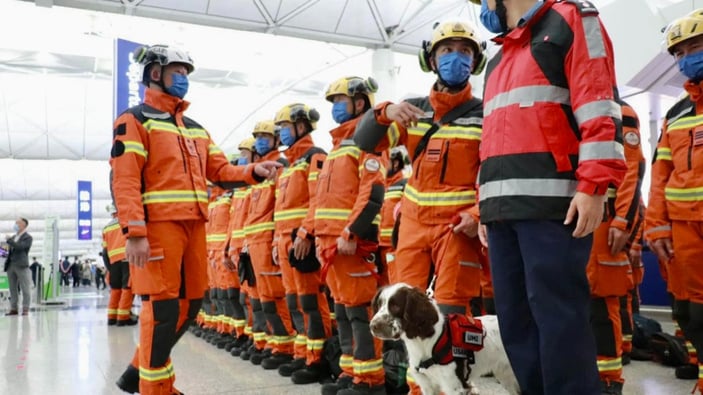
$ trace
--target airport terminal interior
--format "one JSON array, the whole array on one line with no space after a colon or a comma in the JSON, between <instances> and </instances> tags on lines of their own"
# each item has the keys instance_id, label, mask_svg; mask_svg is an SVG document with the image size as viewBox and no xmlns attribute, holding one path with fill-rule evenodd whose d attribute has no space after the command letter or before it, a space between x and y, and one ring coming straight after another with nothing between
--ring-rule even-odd
<instances>
[{"instance_id":1,"label":"airport terminal interior","mask_svg":"<svg viewBox=\"0 0 703 395\"><path fill-rule=\"evenodd\" d=\"M334 146L329 131L337 127L328 93L332 82L351 76L374 80L375 103L426 96L438 77L422 70L417 60L425 39L430 41L437 22L466 21L476 28L476 41L484 44L487 60L501 50L481 21L481 1L458 0L0 0L0 263L4 263L10 250L5 240L19 239L13 226L23 221L33 241L27 257L33 262L30 309L11 312L8 274L0 275L0 395L123 394L115 384L130 363L139 342L141 299L135 296L125 325L115 323L116 306L109 306L111 289L102 255L107 250L102 236L114 213L109 159L115 156L113 122L124 111L144 100L141 69L131 52L143 46L162 44L187 51L195 70L188 76L190 84L186 99L191 103L186 115L199 122L222 153L236 165L244 142L259 130L259 121L270 120L291 103L304 103L319 114L311 140L328 153ZM643 203L649 198L652 163L667 111L684 96L685 78L668 50L664 29L677 19L703 6L703 0L591 0L580 7L595 7L613 45L618 92L638 116L645 173L639 185ZM193 326L183 334L171 353L177 390L189 395L242 394L319 394L323 383L295 384L275 370L265 370L207 341ZM634 357L622 368L622 395L682 395L697 392L697 377L677 378L674 366ZM678 328L672 317L671 297L655 255L645 245L642 261L644 275L638 290L641 316L660 322L662 332L674 335ZM490 375L473 381L482 395L511 394ZM485 71L469 78L474 97L483 97ZM569 349L562 350L563 364L569 364ZM62 271L70 271L63 284ZM413 153L402 148L403 157ZM411 177L408 165L403 174ZM375 171L367 161L366 170Z\"/></svg>"}]
</instances>

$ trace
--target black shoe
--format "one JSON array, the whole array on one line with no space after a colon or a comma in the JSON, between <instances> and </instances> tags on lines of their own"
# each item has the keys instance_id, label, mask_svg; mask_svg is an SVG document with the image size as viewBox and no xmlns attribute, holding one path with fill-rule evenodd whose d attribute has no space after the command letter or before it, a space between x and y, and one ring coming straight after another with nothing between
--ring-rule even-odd
<instances>
[{"instance_id":1,"label":"black shoe","mask_svg":"<svg viewBox=\"0 0 703 395\"><path fill-rule=\"evenodd\" d=\"M305 368L306 360L305 358L297 358L290 362L282 364L278 368L278 372L280 376L286 377L290 377L295 372Z\"/></svg>"},{"instance_id":2,"label":"black shoe","mask_svg":"<svg viewBox=\"0 0 703 395\"><path fill-rule=\"evenodd\" d=\"M630 353L623 353L621 357L621 362L623 366L628 365L631 363L631 358Z\"/></svg>"},{"instance_id":3,"label":"black shoe","mask_svg":"<svg viewBox=\"0 0 703 395\"><path fill-rule=\"evenodd\" d=\"M5 314L5 316L9 316L18 315L18 311L16 310L11 310Z\"/></svg>"},{"instance_id":4,"label":"black shoe","mask_svg":"<svg viewBox=\"0 0 703 395\"><path fill-rule=\"evenodd\" d=\"M336 395L341 390L350 388L353 384L353 376L343 375L338 377L336 381L332 383L323 384L321 388L321 395Z\"/></svg>"},{"instance_id":5,"label":"black shoe","mask_svg":"<svg viewBox=\"0 0 703 395\"><path fill-rule=\"evenodd\" d=\"M303 367L305 368L295 371L291 376L292 382L299 385L308 384L319 382L330 375L324 371L322 364L316 363ZM350 376L342 376L343 379Z\"/></svg>"},{"instance_id":6,"label":"black shoe","mask_svg":"<svg viewBox=\"0 0 703 395\"><path fill-rule=\"evenodd\" d=\"M621 382L606 380L601 380L601 395L622 395L623 382Z\"/></svg>"},{"instance_id":7,"label":"black shoe","mask_svg":"<svg viewBox=\"0 0 703 395\"><path fill-rule=\"evenodd\" d=\"M264 370L274 370L279 368L283 364L288 363L293 361L293 355L289 354L277 353L278 354L273 354L269 357L262 360L261 365Z\"/></svg>"},{"instance_id":8,"label":"black shoe","mask_svg":"<svg viewBox=\"0 0 703 395\"><path fill-rule=\"evenodd\" d=\"M112 318L107 320L107 325L110 326L116 325L116 319Z\"/></svg>"},{"instance_id":9,"label":"black shoe","mask_svg":"<svg viewBox=\"0 0 703 395\"><path fill-rule=\"evenodd\" d=\"M117 380L115 384L116 384L119 389L125 392L132 394L139 392L139 370L130 364L123 373Z\"/></svg>"},{"instance_id":10,"label":"black shoe","mask_svg":"<svg viewBox=\"0 0 703 395\"><path fill-rule=\"evenodd\" d=\"M231 356L237 357L247 350L253 345L253 340L249 338L245 335L241 335L236 341L230 352ZM244 342L239 345L237 344L242 341Z\"/></svg>"},{"instance_id":11,"label":"black shoe","mask_svg":"<svg viewBox=\"0 0 703 395\"><path fill-rule=\"evenodd\" d=\"M227 352L231 352L232 348L233 349L236 342L236 340L231 340L224 346L224 350Z\"/></svg>"},{"instance_id":12,"label":"black shoe","mask_svg":"<svg viewBox=\"0 0 703 395\"><path fill-rule=\"evenodd\" d=\"M212 343L219 349L225 349L226 346L231 343L234 343L234 339L229 335L225 335L227 336L223 336L218 342Z\"/></svg>"},{"instance_id":13,"label":"black shoe","mask_svg":"<svg viewBox=\"0 0 703 395\"><path fill-rule=\"evenodd\" d=\"M238 356L234 354L236 351L240 351L239 356L242 360L246 361L250 360L251 355L256 351L253 347L252 345L251 347L244 349L233 349L231 353L234 356Z\"/></svg>"},{"instance_id":14,"label":"black shoe","mask_svg":"<svg viewBox=\"0 0 703 395\"><path fill-rule=\"evenodd\" d=\"M699 378L699 367L694 364L687 364L675 368L675 377L679 379L686 380L695 380Z\"/></svg>"},{"instance_id":15,"label":"black shoe","mask_svg":"<svg viewBox=\"0 0 703 395\"><path fill-rule=\"evenodd\" d=\"M260 365L264 359L269 358L272 354L272 353L271 349L265 349L263 350L257 350L257 352L253 353L250 358L250 362L255 365Z\"/></svg>"},{"instance_id":16,"label":"black shoe","mask_svg":"<svg viewBox=\"0 0 703 395\"><path fill-rule=\"evenodd\" d=\"M138 324L138 320L132 319L134 318L128 318L130 319L122 320L117 320L116 324L118 327L127 326L133 326L137 324Z\"/></svg>"}]
</instances>

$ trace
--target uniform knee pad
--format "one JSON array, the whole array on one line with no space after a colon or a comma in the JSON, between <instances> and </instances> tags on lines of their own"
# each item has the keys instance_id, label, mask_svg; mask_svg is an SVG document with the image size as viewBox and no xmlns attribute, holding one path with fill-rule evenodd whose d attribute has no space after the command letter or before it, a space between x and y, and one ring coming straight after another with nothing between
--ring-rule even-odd
<instances>
[{"instance_id":1,"label":"uniform knee pad","mask_svg":"<svg viewBox=\"0 0 703 395\"><path fill-rule=\"evenodd\" d=\"M612 322L610 321L606 301L604 298L593 298L591 301L591 305L590 318L592 330L596 341L597 351L598 355L615 357L617 354L617 350L615 350L615 336Z\"/></svg>"},{"instance_id":2,"label":"uniform knee pad","mask_svg":"<svg viewBox=\"0 0 703 395\"><path fill-rule=\"evenodd\" d=\"M151 362L151 367L159 367L165 365L170 355L171 350L177 339L176 332L179 315L179 303L178 299L170 299L166 300L156 301L151 302L153 314L153 325L151 354L150 358Z\"/></svg>"}]
</instances>

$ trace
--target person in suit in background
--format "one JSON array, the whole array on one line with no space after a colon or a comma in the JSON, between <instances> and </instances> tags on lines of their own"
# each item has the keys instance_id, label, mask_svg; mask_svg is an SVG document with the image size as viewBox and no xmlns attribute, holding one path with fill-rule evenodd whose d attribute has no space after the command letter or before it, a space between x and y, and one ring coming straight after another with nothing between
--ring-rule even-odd
<instances>
[{"instance_id":1,"label":"person in suit in background","mask_svg":"<svg viewBox=\"0 0 703 395\"><path fill-rule=\"evenodd\" d=\"M36 257L32 257L32 263L30 266L32 282L34 287L36 287L37 273L39 269L40 271L41 265L37 260Z\"/></svg>"},{"instance_id":2,"label":"person in suit in background","mask_svg":"<svg viewBox=\"0 0 703 395\"><path fill-rule=\"evenodd\" d=\"M82 267L80 262L79 262L77 257L75 257L71 267L71 272L73 280L73 282L72 286L75 288L80 286L81 273L81 269Z\"/></svg>"},{"instance_id":3,"label":"person in suit in background","mask_svg":"<svg viewBox=\"0 0 703 395\"><path fill-rule=\"evenodd\" d=\"M61 285L69 286L70 282L69 278L71 277L71 264L67 257L65 257L63 261L60 263L61 279Z\"/></svg>"},{"instance_id":4,"label":"person in suit in background","mask_svg":"<svg viewBox=\"0 0 703 395\"><path fill-rule=\"evenodd\" d=\"M19 298L18 285L22 292L22 315L28 315L31 298L30 294L31 286L31 273L29 267L28 253L31 247L33 239L31 235L26 231L28 224L28 220L24 218L20 218L16 220L14 227L15 234L7 236L6 241L9 246L9 254L5 263L4 270L8 275L10 295L11 310L5 315L18 315L18 296Z\"/></svg>"}]
</instances>

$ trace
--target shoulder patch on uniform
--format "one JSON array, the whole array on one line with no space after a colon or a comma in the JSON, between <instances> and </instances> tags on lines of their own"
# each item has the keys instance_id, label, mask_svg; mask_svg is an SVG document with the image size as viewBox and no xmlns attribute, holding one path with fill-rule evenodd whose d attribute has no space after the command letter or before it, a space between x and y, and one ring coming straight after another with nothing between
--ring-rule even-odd
<instances>
[{"instance_id":1,"label":"shoulder patch on uniform","mask_svg":"<svg viewBox=\"0 0 703 395\"><path fill-rule=\"evenodd\" d=\"M121 156L124 153L125 149L125 145L122 141L118 140L116 140L113 144L113 146L111 152L111 156L114 158Z\"/></svg>"},{"instance_id":2,"label":"shoulder patch on uniform","mask_svg":"<svg viewBox=\"0 0 703 395\"><path fill-rule=\"evenodd\" d=\"M576 6L579 10L582 15L598 15L599 13L597 9L590 1L584 0L565 0L566 3L570 3Z\"/></svg>"},{"instance_id":3,"label":"shoulder patch on uniform","mask_svg":"<svg viewBox=\"0 0 703 395\"><path fill-rule=\"evenodd\" d=\"M624 140L627 144L632 146L636 146L640 144L640 139L636 132L626 132L624 136Z\"/></svg>"},{"instance_id":4,"label":"shoulder patch on uniform","mask_svg":"<svg viewBox=\"0 0 703 395\"><path fill-rule=\"evenodd\" d=\"M368 171L373 172L377 172L380 168L380 163L378 160L374 159L367 159L364 164L365 169Z\"/></svg>"},{"instance_id":5,"label":"shoulder patch on uniform","mask_svg":"<svg viewBox=\"0 0 703 395\"><path fill-rule=\"evenodd\" d=\"M322 169L324 164L324 161L322 160L317 160L316 166L318 169Z\"/></svg>"},{"instance_id":6,"label":"shoulder patch on uniform","mask_svg":"<svg viewBox=\"0 0 703 395\"><path fill-rule=\"evenodd\" d=\"M121 123L118 125L113 130L113 138L120 135L125 135L126 133L126 125L125 123Z\"/></svg>"}]
</instances>

